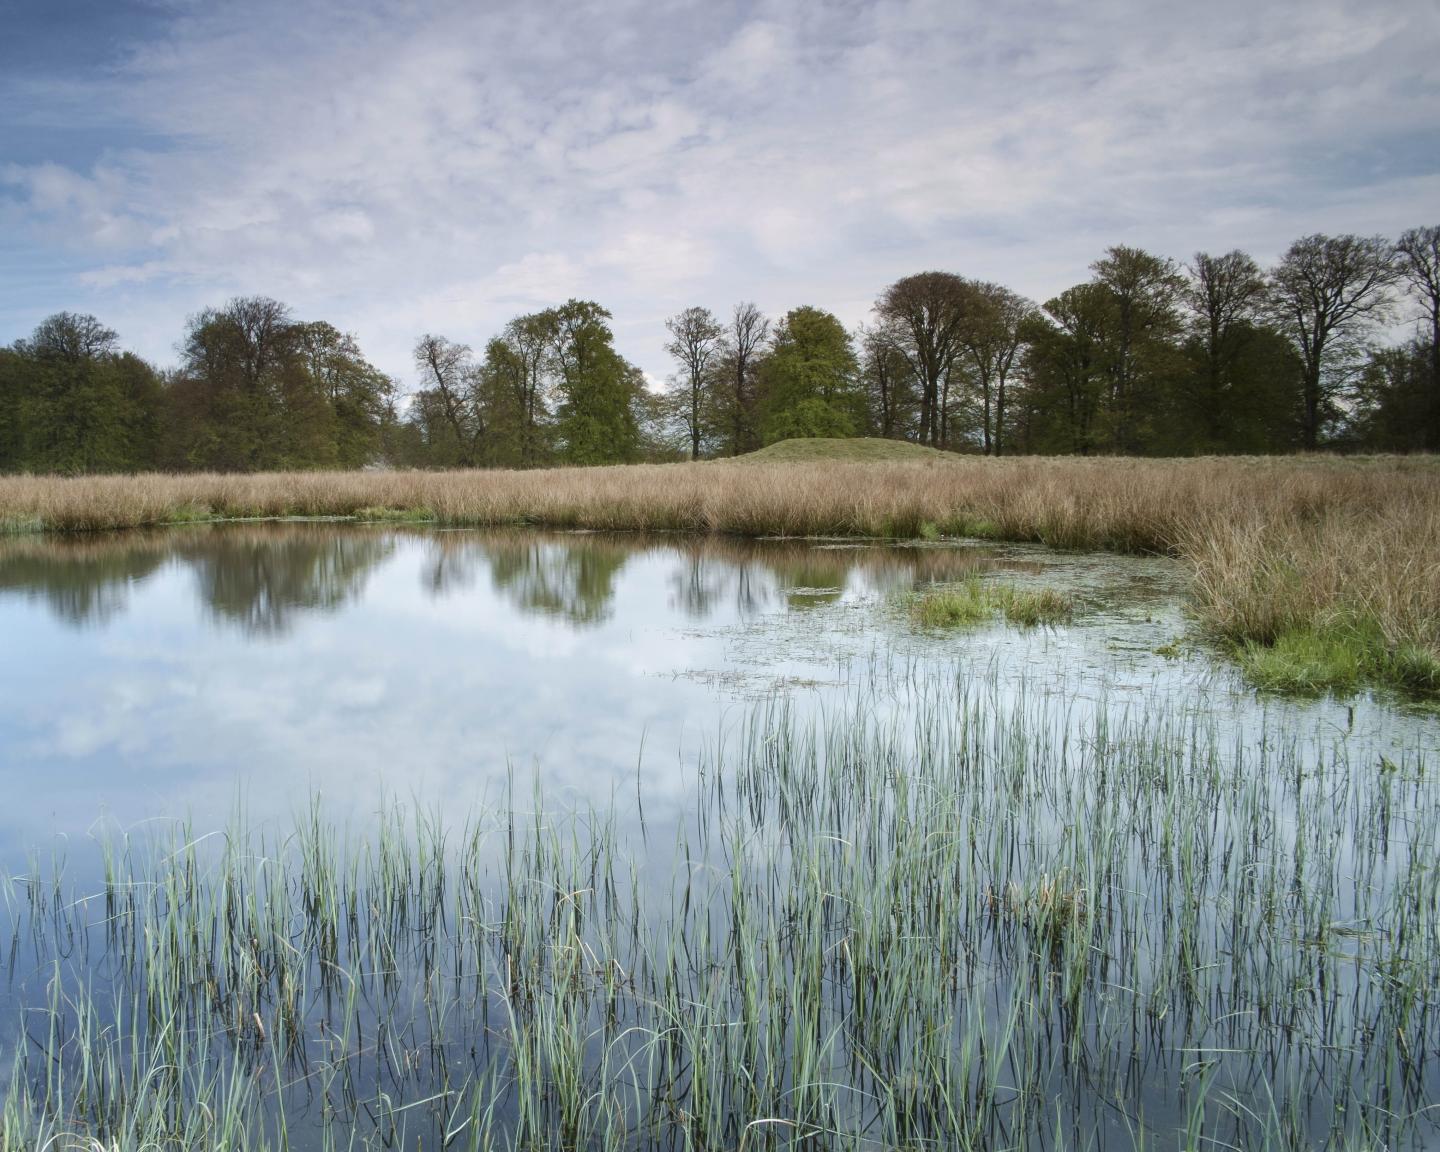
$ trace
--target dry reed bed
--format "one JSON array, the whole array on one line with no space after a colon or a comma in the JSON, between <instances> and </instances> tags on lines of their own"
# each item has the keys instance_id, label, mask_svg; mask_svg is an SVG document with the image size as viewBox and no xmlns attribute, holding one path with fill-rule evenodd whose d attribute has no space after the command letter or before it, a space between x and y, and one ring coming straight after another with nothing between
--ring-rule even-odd
<instances>
[{"instance_id":1,"label":"dry reed bed","mask_svg":"<svg viewBox=\"0 0 1440 1152\"><path fill-rule=\"evenodd\" d=\"M1197 607L1208 623L1230 639L1269 642L1289 629L1364 620L1378 628L1388 642L1440 654L1440 466L1431 458L1303 458L1173 460L1034 458L908 462L717 463L529 471L204 474L66 478L0 477L0 527L62 531L113 529L208 518L409 514L457 525L529 524L607 530L682 530L751 536L856 535L913 537L933 530L1073 548L1170 553L1192 566Z\"/></svg>"}]
</instances>

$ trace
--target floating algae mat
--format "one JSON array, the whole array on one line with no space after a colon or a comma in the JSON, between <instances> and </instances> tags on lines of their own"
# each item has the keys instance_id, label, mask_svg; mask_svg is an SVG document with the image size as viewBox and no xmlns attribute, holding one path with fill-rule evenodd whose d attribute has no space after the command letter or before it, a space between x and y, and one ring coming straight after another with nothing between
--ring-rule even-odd
<instances>
[{"instance_id":1,"label":"floating algae mat","mask_svg":"<svg viewBox=\"0 0 1440 1152\"><path fill-rule=\"evenodd\" d=\"M1440 1142L1440 771L1436 717L1375 699L1301 701L1261 698L1184 636L1183 587L1167 563L1016 548L864 546L257 525L0 545L0 632L8 640L0 706L6 979L0 1006L1 1148L1426 1148ZM1069 624L1028 628L997 618L960 631L918 627L907 607L916 593L978 581L1063 591L1076 608Z\"/></svg>"}]
</instances>

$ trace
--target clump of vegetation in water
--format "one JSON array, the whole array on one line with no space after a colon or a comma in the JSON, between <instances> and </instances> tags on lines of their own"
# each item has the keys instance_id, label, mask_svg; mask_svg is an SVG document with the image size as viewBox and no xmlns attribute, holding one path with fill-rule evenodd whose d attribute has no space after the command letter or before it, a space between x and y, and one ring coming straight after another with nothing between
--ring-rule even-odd
<instances>
[{"instance_id":1,"label":"clump of vegetation in water","mask_svg":"<svg viewBox=\"0 0 1440 1152\"><path fill-rule=\"evenodd\" d=\"M1440 658L1416 644L1390 645L1376 626L1333 626L1325 627L1298 626L1284 631L1270 644L1246 642L1236 650L1242 669L1251 682L1266 690L1304 695L1345 694L1368 682L1384 684L1419 697L1440 694Z\"/></svg>"},{"instance_id":2,"label":"clump of vegetation in water","mask_svg":"<svg viewBox=\"0 0 1440 1152\"><path fill-rule=\"evenodd\" d=\"M973 626L987 622L1002 614L1011 623L1026 627L1067 623L1074 618L1074 601L1069 595L1051 588L1029 589L1007 584L988 583L976 576L954 585L922 593L911 604L911 616L925 628L947 628Z\"/></svg>"}]
</instances>

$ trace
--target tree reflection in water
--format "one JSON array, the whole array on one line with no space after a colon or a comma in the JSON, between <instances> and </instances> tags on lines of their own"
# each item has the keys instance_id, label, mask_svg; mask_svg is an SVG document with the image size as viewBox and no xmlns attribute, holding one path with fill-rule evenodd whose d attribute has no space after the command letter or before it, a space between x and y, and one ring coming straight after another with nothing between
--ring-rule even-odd
<instances>
[{"instance_id":1,"label":"tree reflection in water","mask_svg":"<svg viewBox=\"0 0 1440 1152\"><path fill-rule=\"evenodd\" d=\"M851 590L898 594L1000 566L1013 571L1035 567L980 548L845 544L704 537L544 532L526 529L442 531L404 527L382 529L346 524L272 523L211 526L78 537L20 537L0 541L0 591L41 598L56 616L78 627L105 625L128 608L131 591L172 564L194 572L201 601L216 619L259 636L282 636L304 614L333 612L361 597L370 575L395 554L405 538L424 543L423 588L433 597L456 595L483 579L520 613L556 618L578 628L598 626L612 617L621 571L635 557L661 558L673 564L665 577L670 609L699 622L727 610L743 620L773 609L804 610L836 602Z\"/></svg>"},{"instance_id":2,"label":"tree reflection in water","mask_svg":"<svg viewBox=\"0 0 1440 1152\"><path fill-rule=\"evenodd\" d=\"M172 563L189 568L196 576L200 598L214 617L252 634L277 636L286 633L300 614L335 610L359 596L370 573L395 551L393 536L324 524L276 524L186 528L181 530L132 532L82 537L29 537L0 541L0 592L13 591L43 599L58 618L78 627L105 625L128 607L130 591Z\"/></svg>"}]
</instances>

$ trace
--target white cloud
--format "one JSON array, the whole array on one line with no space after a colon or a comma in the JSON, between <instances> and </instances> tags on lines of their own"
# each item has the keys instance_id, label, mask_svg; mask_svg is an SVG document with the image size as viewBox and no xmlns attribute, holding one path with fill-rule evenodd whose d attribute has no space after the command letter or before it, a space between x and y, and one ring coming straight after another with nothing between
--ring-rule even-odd
<instances>
[{"instance_id":1,"label":"white cloud","mask_svg":"<svg viewBox=\"0 0 1440 1152\"><path fill-rule=\"evenodd\" d=\"M685 305L754 299L773 311L807 302L834 308L852 324L889 279L932 266L990 278L1043 298L1077 280L1108 243L1139 243L1183 258L1198 248L1247 247L1270 259L1294 236L1313 230L1394 232L1430 220L1440 168L1436 19L1408 0L1146 5L1051 1L995 7L951 0L625 5L349 5L264 1L244 8L180 7L165 34L138 46L113 78L29 89L67 109L91 107L96 123L130 122L137 133L88 166L49 161L0 167L0 213L24 244L20 273L44 287L10 316L0 310L0 340L21 334L39 311L82 306L98 313L147 353L167 360L185 314L233 293L266 293L353 330L380 366L406 377L410 343L426 329L479 344L515 312L576 295L596 297L614 312L622 351L655 375L664 374L662 318Z\"/></svg>"}]
</instances>

